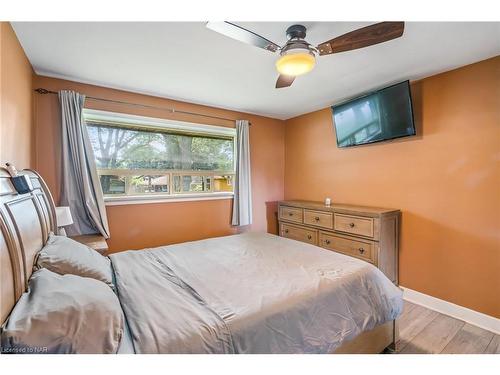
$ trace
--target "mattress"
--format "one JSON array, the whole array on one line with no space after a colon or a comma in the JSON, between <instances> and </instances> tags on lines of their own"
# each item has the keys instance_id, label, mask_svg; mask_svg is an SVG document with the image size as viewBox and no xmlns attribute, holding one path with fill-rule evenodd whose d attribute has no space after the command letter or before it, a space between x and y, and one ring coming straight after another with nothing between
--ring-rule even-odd
<instances>
[{"instance_id":1,"label":"mattress","mask_svg":"<svg viewBox=\"0 0 500 375\"><path fill-rule=\"evenodd\" d=\"M369 263L308 244L264 233L248 233L136 251L121 252L110 256L115 274L117 291L129 329L130 348L137 353L329 353L361 333L398 317L402 310L402 292L388 280L382 272Z\"/></svg>"}]
</instances>

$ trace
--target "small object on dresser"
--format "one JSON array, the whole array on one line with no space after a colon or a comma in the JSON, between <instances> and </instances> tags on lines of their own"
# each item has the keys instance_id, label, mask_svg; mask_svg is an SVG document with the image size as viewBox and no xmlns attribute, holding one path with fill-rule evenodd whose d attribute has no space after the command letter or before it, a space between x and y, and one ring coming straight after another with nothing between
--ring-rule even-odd
<instances>
[{"instance_id":1,"label":"small object on dresser","mask_svg":"<svg viewBox=\"0 0 500 375\"><path fill-rule=\"evenodd\" d=\"M70 209L68 206L62 206L60 207L56 207L56 217L58 228L58 235L65 236L66 236L66 233L64 227L73 224L73 221Z\"/></svg>"},{"instance_id":2,"label":"small object on dresser","mask_svg":"<svg viewBox=\"0 0 500 375\"><path fill-rule=\"evenodd\" d=\"M325 200L325 206L330 206L331 204L331 200L328 196Z\"/></svg>"}]
</instances>

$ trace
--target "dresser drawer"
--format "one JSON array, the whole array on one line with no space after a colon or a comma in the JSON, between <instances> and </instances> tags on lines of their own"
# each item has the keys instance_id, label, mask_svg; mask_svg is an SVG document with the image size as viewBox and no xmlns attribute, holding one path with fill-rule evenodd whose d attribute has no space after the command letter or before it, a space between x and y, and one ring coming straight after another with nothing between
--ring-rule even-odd
<instances>
[{"instance_id":1,"label":"dresser drawer","mask_svg":"<svg viewBox=\"0 0 500 375\"><path fill-rule=\"evenodd\" d=\"M285 206L280 206L279 213L280 219L301 223L303 222L303 210L300 208L291 207Z\"/></svg>"},{"instance_id":2,"label":"dresser drawer","mask_svg":"<svg viewBox=\"0 0 500 375\"><path fill-rule=\"evenodd\" d=\"M331 229L333 228L333 214L330 212L317 211L313 210L304 209L304 224L314 225L320 227Z\"/></svg>"},{"instance_id":3,"label":"dresser drawer","mask_svg":"<svg viewBox=\"0 0 500 375\"><path fill-rule=\"evenodd\" d=\"M280 232L281 236L292 239L312 244L317 246L318 231L316 230L304 228L286 224L281 222Z\"/></svg>"},{"instance_id":4,"label":"dresser drawer","mask_svg":"<svg viewBox=\"0 0 500 375\"><path fill-rule=\"evenodd\" d=\"M320 231L319 236L319 245L324 248L352 256L372 263L376 263L376 252L375 243L368 241L363 241L355 240L326 233Z\"/></svg>"},{"instance_id":5,"label":"dresser drawer","mask_svg":"<svg viewBox=\"0 0 500 375\"><path fill-rule=\"evenodd\" d=\"M339 214L334 214L334 229L338 231L369 237L374 238L374 220L371 218Z\"/></svg>"}]
</instances>

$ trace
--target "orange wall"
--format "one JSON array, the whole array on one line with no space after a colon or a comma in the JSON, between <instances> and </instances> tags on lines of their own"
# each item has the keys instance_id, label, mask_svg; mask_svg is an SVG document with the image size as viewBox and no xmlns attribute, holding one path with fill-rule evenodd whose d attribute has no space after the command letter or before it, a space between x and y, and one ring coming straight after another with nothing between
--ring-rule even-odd
<instances>
[{"instance_id":1,"label":"orange wall","mask_svg":"<svg viewBox=\"0 0 500 375\"><path fill-rule=\"evenodd\" d=\"M285 199L321 200L330 196L334 201L397 208L402 210L400 249L400 282L403 286L500 318L500 61L497 57L424 79L412 84L412 90L418 135L414 138L347 149L337 149L332 122L332 116L329 108L291 119L286 122L285 165Z\"/></svg>"},{"instance_id":2,"label":"orange wall","mask_svg":"<svg viewBox=\"0 0 500 375\"><path fill-rule=\"evenodd\" d=\"M7 162L12 162L18 169L29 168L33 166L34 157L33 124L33 103L32 84L33 70L10 24L6 22L0 22L0 102L0 164L3 165Z\"/></svg>"},{"instance_id":3,"label":"orange wall","mask_svg":"<svg viewBox=\"0 0 500 375\"><path fill-rule=\"evenodd\" d=\"M250 134L254 224L245 230L265 231L275 226L267 221L273 218L269 213L266 203L282 199L284 192L284 121L240 113L100 87L45 77L35 76L34 83L35 88L41 87L51 90L71 89L87 95L92 96L165 107L174 107L178 110L193 111L223 117L247 119L251 121ZM232 200L219 200L135 205L108 206L107 210L111 234L111 238L108 242L111 252L129 249L137 249L236 233L236 229L230 226ZM42 95L36 94L35 100L36 142L37 146L36 159L36 167L48 184L57 203L60 195L61 145L58 99L56 95ZM148 116L204 123L213 125L234 126L234 122L227 122L177 114L172 115L165 111L139 108L87 100L85 107Z\"/></svg>"}]
</instances>

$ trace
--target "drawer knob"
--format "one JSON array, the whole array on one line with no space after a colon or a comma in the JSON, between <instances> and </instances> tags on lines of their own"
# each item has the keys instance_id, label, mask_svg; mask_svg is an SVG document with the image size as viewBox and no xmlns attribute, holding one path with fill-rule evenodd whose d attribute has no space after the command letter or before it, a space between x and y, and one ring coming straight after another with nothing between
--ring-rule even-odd
<instances>
[{"instance_id":1,"label":"drawer knob","mask_svg":"<svg viewBox=\"0 0 500 375\"><path fill-rule=\"evenodd\" d=\"M309 235L307 237L309 240L313 238L311 237L313 236Z\"/></svg>"},{"instance_id":2,"label":"drawer knob","mask_svg":"<svg viewBox=\"0 0 500 375\"><path fill-rule=\"evenodd\" d=\"M355 225L354 223L350 223L349 225L352 229Z\"/></svg>"},{"instance_id":3,"label":"drawer knob","mask_svg":"<svg viewBox=\"0 0 500 375\"><path fill-rule=\"evenodd\" d=\"M321 218L317 216L313 219L315 219L315 221L319 221L320 219Z\"/></svg>"},{"instance_id":4,"label":"drawer knob","mask_svg":"<svg viewBox=\"0 0 500 375\"><path fill-rule=\"evenodd\" d=\"M364 248L360 248L357 250L361 253L359 254L363 254L365 252Z\"/></svg>"},{"instance_id":5,"label":"drawer knob","mask_svg":"<svg viewBox=\"0 0 500 375\"><path fill-rule=\"evenodd\" d=\"M325 242L328 246L331 242L330 240L326 239Z\"/></svg>"},{"instance_id":6,"label":"drawer knob","mask_svg":"<svg viewBox=\"0 0 500 375\"><path fill-rule=\"evenodd\" d=\"M289 230L287 229L285 229L285 233L289 233Z\"/></svg>"},{"instance_id":7,"label":"drawer knob","mask_svg":"<svg viewBox=\"0 0 500 375\"><path fill-rule=\"evenodd\" d=\"M291 212L287 213L290 215L288 216L293 216L293 213Z\"/></svg>"}]
</instances>

